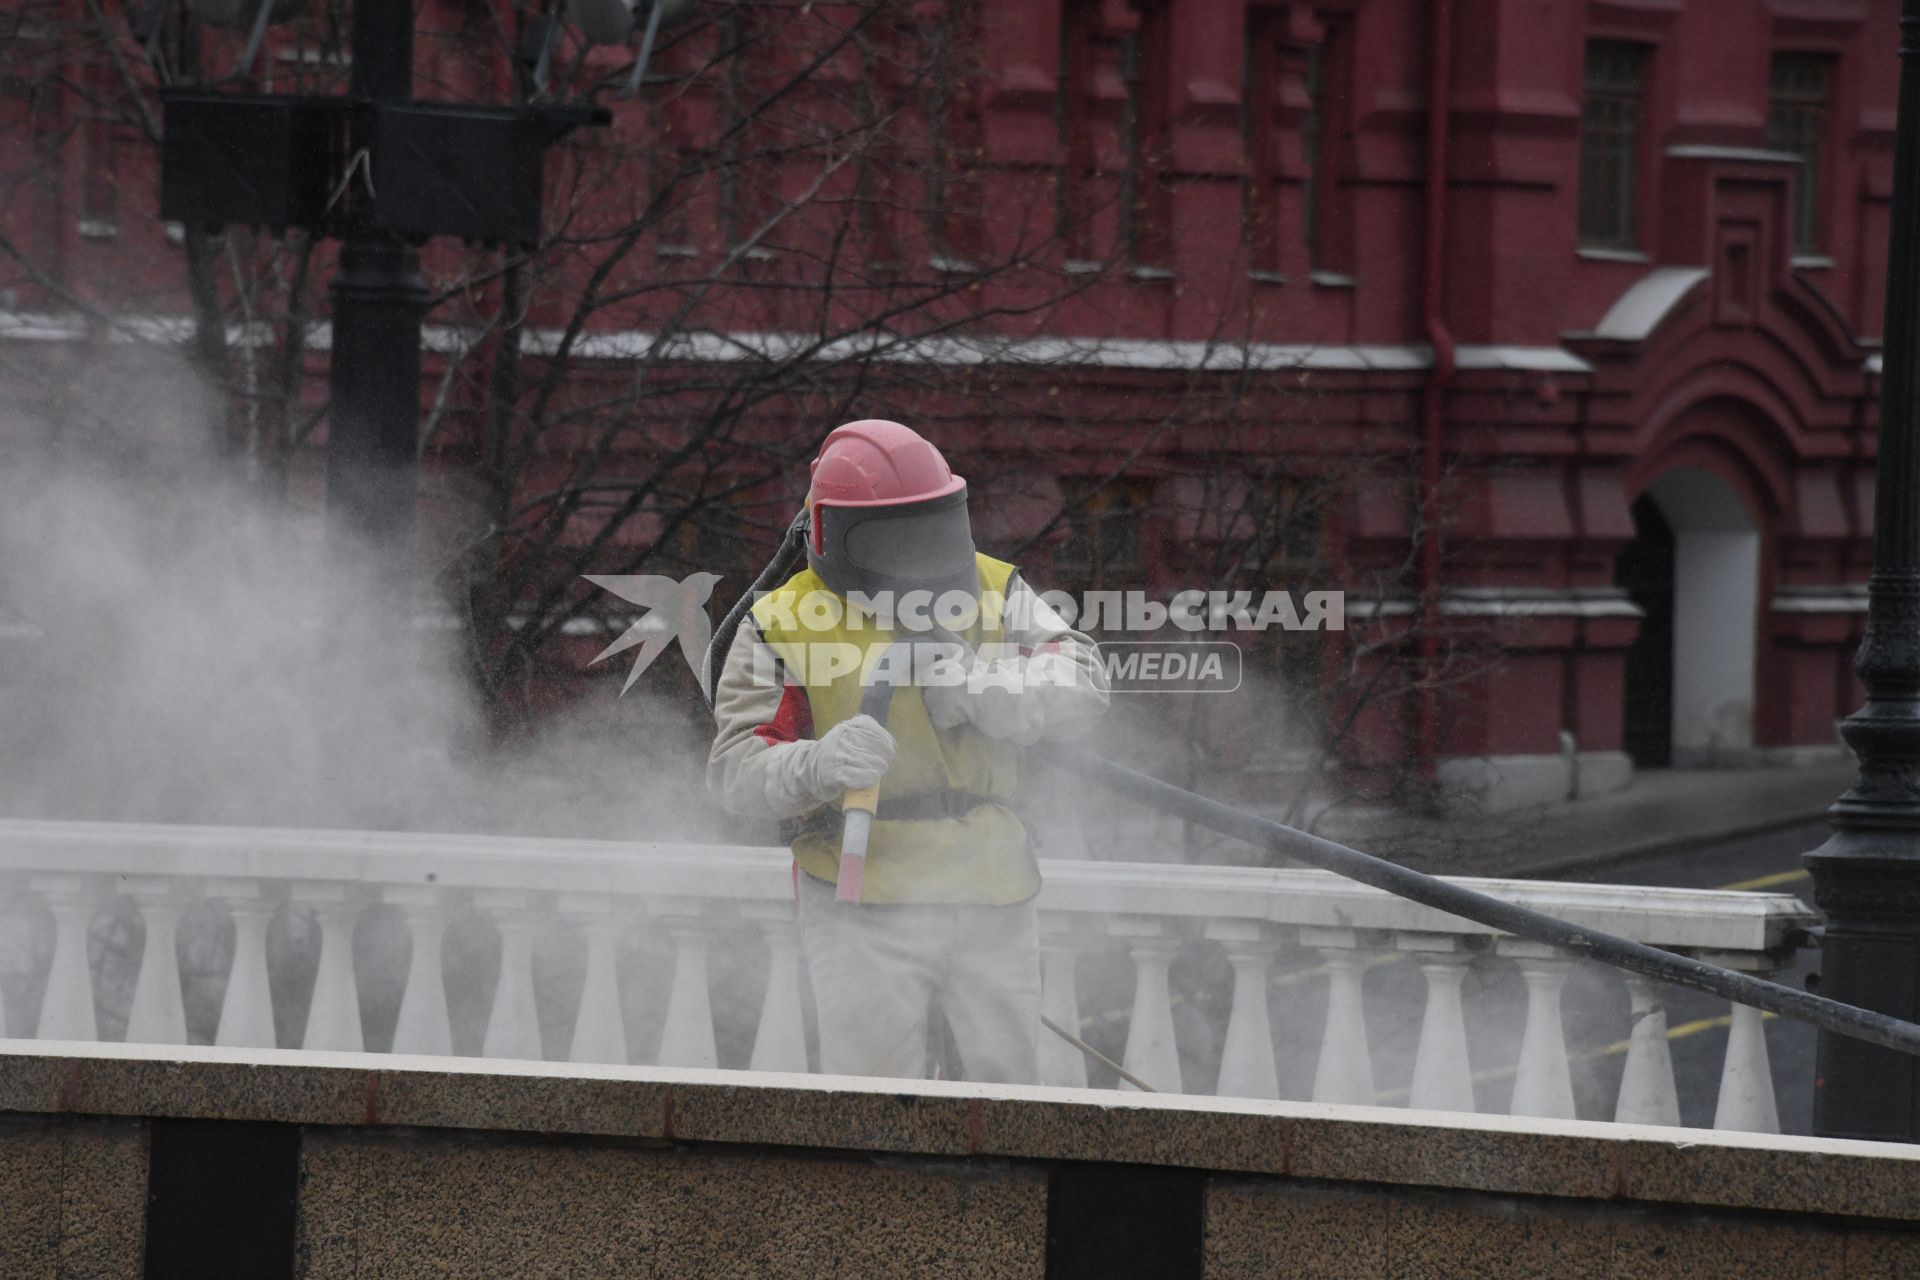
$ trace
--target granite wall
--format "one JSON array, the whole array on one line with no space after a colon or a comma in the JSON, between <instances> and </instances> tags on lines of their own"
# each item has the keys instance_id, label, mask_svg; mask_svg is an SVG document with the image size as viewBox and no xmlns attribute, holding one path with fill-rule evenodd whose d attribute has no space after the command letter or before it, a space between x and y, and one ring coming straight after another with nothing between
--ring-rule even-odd
<instances>
[{"instance_id":1,"label":"granite wall","mask_svg":"<svg viewBox=\"0 0 1920 1280\"><path fill-rule=\"evenodd\" d=\"M856 1277L1740 1277L1920 1277L1920 1152L1905 1146L1373 1109L1076 1091L388 1056L0 1043L0 1276L529 1277L826 1275Z\"/></svg>"},{"instance_id":2,"label":"granite wall","mask_svg":"<svg viewBox=\"0 0 1920 1280\"><path fill-rule=\"evenodd\" d=\"M76 1118L0 1114L0 1277L138 1276L141 1269L148 1174L146 1125L141 1120Z\"/></svg>"}]
</instances>

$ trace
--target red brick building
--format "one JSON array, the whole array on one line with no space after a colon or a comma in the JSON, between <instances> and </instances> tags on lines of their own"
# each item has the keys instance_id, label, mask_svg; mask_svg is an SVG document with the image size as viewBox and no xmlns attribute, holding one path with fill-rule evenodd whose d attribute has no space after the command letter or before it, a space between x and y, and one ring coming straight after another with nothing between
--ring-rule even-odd
<instances>
[{"instance_id":1,"label":"red brick building","mask_svg":"<svg viewBox=\"0 0 1920 1280\"><path fill-rule=\"evenodd\" d=\"M1494 619L1505 662L1443 717L1442 770L1492 785L1496 803L1617 784L1628 752L1639 763L1748 763L1834 749L1836 720L1858 705L1849 663L1862 625L1896 77L1893 4L1767 0L1639 0L1541 5L1492 0L1444 5L1374 1L1352 5L1014 6L997 30L985 137L1004 155L1044 159L1054 138L1055 46L1069 75L1117 52L1146 130L1165 136L1166 169L1148 180L1167 235L1142 240L1142 260L1167 276L1135 281L1130 323L1155 336L1198 339L1215 319L1210 304L1249 289L1281 343L1309 344L1351 405L1348 427L1377 420L1369 398L1397 390L1434 413L1449 486L1442 611ZM1252 211L1250 264L1182 229L1225 226L1240 200ZM1345 530L1354 545L1402 533L1400 512L1360 501ZM1432 128L1424 108L1435 75L1445 75L1449 112Z\"/></svg>"},{"instance_id":2,"label":"red brick building","mask_svg":"<svg viewBox=\"0 0 1920 1280\"><path fill-rule=\"evenodd\" d=\"M1205 0L981 0L961 28L977 61L954 92L908 96L929 159L896 167L916 214L863 228L868 254L952 275L1002 255L1039 216L1050 232L1036 259L1072 289L1015 307L1023 282L997 276L970 334L1000 342L989 355L914 344L911 360L982 368L1047 407L978 420L941 391L915 401L966 471L1022 480L981 516L989 543L1028 538L1067 508L1028 558L1057 581L1178 583L1221 473L1258 487L1263 458L1362 454L1387 462L1395 484L1354 487L1316 527L1330 565L1350 570L1351 614L1472 621L1505 652L1446 704L1382 710L1370 751L1434 758L1440 775L1510 805L1623 784L1630 761L1748 763L1835 749L1834 723L1859 697L1848 667L1863 619L1896 72L1893 0L1326 0L1318 5ZM184 309L151 206L151 159L127 159L125 111L112 126L70 107L67 128L47 128L34 84L11 77L10 167L47 180L10 206L8 238L39 249L44 269L14 271L6 338L60 338L69 301L102 299L102 278L155 280L146 313ZM724 254L797 178L773 159L758 192L717 179L643 237L645 270ZM1141 429L1137 404L1227 367L1253 427L1226 438ZM444 3L427 9L421 80L482 99L511 86L507 65L460 44L472 15ZM733 145L718 91L622 105L615 127L671 139L681 157ZM617 381L669 305L646 299L590 317L573 351L581 387ZM804 324L743 287L676 364L765 358L756 341ZM591 264L555 270L525 306L535 349L551 356ZM621 545L644 545L675 525L617 508ZM824 61L819 116L863 71ZM452 396L454 415L484 416L486 378ZM1362 567L1407 562L1388 590L1359 589ZM1122 480L1080 500L1126 437ZM112 64L99 50L73 62L76 83ZM781 428L800 452L831 424Z\"/></svg>"}]
</instances>

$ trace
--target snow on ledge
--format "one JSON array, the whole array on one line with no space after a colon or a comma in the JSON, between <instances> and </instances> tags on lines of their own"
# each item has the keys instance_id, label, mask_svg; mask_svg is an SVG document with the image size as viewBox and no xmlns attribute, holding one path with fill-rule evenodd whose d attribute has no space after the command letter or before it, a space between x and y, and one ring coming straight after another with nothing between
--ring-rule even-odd
<instances>
[{"instance_id":1,"label":"snow on ledge","mask_svg":"<svg viewBox=\"0 0 1920 1280\"><path fill-rule=\"evenodd\" d=\"M829 362L865 358L884 362L949 366L999 365L1043 368L1078 367L1151 371L1280 372L1296 370L1367 372L1417 372L1432 367L1432 350L1427 344L1311 344L1059 336L1013 339L982 335L915 336L884 333L826 337L810 333L771 331L694 331L666 334L651 330L589 330L576 334L568 353L578 360L713 363L773 363L803 359ZM1587 374L1592 366L1561 346L1466 345L1456 348L1459 369ZM0 311L0 341L75 342L88 337L88 319L77 314ZM185 342L193 330L186 316L127 315L106 320L106 336L113 341ZM435 354L460 356L476 348L485 333L472 327L424 325L421 346ZM556 355L565 343L565 330L543 327L525 332L522 349L534 356ZM259 348L278 341L272 325L258 322L228 327L227 339L231 344ZM331 325L318 321L305 334L308 350L331 350Z\"/></svg>"}]
</instances>

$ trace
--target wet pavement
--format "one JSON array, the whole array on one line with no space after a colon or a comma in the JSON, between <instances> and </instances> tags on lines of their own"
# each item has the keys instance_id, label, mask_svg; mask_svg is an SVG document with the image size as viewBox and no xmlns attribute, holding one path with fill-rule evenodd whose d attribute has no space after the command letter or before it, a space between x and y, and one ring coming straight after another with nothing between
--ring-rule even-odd
<instances>
[{"instance_id":1,"label":"wet pavement","mask_svg":"<svg viewBox=\"0 0 1920 1280\"><path fill-rule=\"evenodd\" d=\"M1657 770L1638 773L1627 788L1607 795L1511 813L1410 821L1381 818L1324 824L1322 834L1432 873L1584 879L1596 866L1667 866L1669 857L1701 855L1700 866L1739 863L1749 842L1817 821L1856 777L1852 760L1833 760L1787 768ZM1719 881L1701 881L1715 884L1742 878L1730 873Z\"/></svg>"}]
</instances>

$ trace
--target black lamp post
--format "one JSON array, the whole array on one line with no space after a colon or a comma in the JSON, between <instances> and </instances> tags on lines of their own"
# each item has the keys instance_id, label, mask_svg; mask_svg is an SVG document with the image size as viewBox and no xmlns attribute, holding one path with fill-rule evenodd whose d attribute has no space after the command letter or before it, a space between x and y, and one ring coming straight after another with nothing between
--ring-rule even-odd
<instances>
[{"instance_id":1,"label":"black lamp post","mask_svg":"<svg viewBox=\"0 0 1920 1280\"><path fill-rule=\"evenodd\" d=\"M383 550L401 551L412 543L419 406L421 321L429 298L415 247L402 238L379 230L376 182L355 193L357 220L349 226L330 291L333 318L330 366L329 508L338 526L355 531ZM381 112L407 107L412 100L413 5L363 0L355 5L352 33L349 144L355 154L379 137ZM363 209L357 198L364 193L376 207Z\"/></svg>"},{"instance_id":2,"label":"black lamp post","mask_svg":"<svg viewBox=\"0 0 1920 1280\"><path fill-rule=\"evenodd\" d=\"M367 540L394 571L409 563L415 519L421 323L428 299L416 248L434 235L456 235L471 241L531 245L538 240L544 151L575 126L608 124L611 112L593 105L551 103L510 108L414 102L412 4L404 0L353 0L351 88L347 97L239 94L202 89L165 89L161 217L212 228L236 223L279 231L296 227L344 241L333 283L328 501L334 528ZM229 11L233 0L190 0L190 6Z\"/></svg>"},{"instance_id":3,"label":"black lamp post","mask_svg":"<svg viewBox=\"0 0 1920 1280\"><path fill-rule=\"evenodd\" d=\"M1901 67L1888 268L1872 568L1866 634L1854 664L1867 689L1866 704L1843 724L1842 733L1859 758L1859 779L1831 810L1834 835L1807 858L1817 903L1829 918L1822 944L1822 994L1909 1021L1920 1020L1920 439L1920 175L1920 0L1905 0L1901 20ZM1818 1046L1813 1129L1828 1136L1920 1142L1920 1059L1821 1031Z\"/></svg>"}]
</instances>

